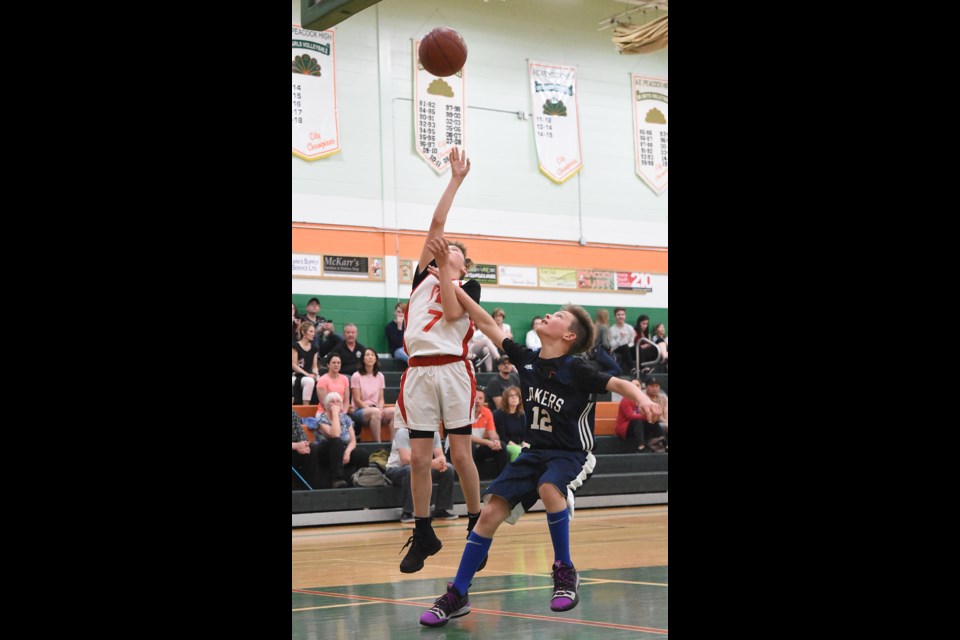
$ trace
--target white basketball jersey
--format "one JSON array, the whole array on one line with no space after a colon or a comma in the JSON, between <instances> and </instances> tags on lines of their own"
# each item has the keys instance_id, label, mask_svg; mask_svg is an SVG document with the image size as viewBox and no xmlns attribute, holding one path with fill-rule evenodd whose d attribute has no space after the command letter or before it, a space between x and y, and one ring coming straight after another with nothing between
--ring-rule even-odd
<instances>
[{"instance_id":1,"label":"white basketball jersey","mask_svg":"<svg viewBox=\"0 0 960 640\"><path fill-rule=\"evenodd\" d=\"M448 322L443 319L443 307L441 302L439 281L434 275L429 275L411 292L406 315L406 326L404 332L404 347L409 356L453 355L466 357L468 350L467 344L473 333L473 323L465 312L458 321ZM456 286L462 287L462 282L457 281Z\"/></svg>"}]
</instances>

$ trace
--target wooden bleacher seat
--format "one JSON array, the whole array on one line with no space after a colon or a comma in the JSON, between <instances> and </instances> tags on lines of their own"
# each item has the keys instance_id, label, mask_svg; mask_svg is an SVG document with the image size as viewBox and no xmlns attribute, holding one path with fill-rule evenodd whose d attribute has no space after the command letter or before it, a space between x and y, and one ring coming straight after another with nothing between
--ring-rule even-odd
<instances>
[{"instance_id":1,"label":"wooden bleacher seat","mask_svg":"<svg viewBox=\"0 0 960 640\"><path fill-rule=\"evenodd\" d=\"M596 403L595 412L595 424L594 433L596 436L605 435L615 435L616 415L617 417L620 402L606 401Z\"/></svg>"},{"instance_id":2,"label":"wooden bleacher seat","mask_svg":"<svg viewBox=\"0 0 960 640\"><path fill-rule=\"evenodd\" d=\"M315 417L318 409L317 405L292 405L293 409L301 419L308 417ZM381 427L381 444L385 445L385 448L389 449L393 438L394 432L392 426ZM362 430L360 435L359 442L373 442L372 435L369 428ZM314 440L314 433L311 429L304 428L304 431L311 444ZM391 404L384 404L385 409L395 407Z\"/></svg>"}]
</instances>

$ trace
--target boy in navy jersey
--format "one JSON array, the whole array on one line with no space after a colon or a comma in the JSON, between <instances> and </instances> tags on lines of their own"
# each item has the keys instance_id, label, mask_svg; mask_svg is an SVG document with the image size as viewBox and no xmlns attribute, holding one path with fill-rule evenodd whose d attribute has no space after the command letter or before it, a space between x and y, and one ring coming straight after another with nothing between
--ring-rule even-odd
<instances>
[{"instance_id":1,"label":"boy in navy jersey","mask_svg":"<svg viewBox=\"0 0 960 640\"><path fill-rule=\"evenodd\" d=\"M579 306L569 305L553 314L546 314L536 330L542 344L541 349L531 350L506 338L490 315L461 290L457 290L458 300L480 330L508 354L518 370L528 427L525 440L530 445L493 481L484 494L486 501L478 522L469 535L456 577L447 590L419 619L424 626L442 626L451 618L463 616L471 611L467 592L472 579L488 552L495 532L502 522L515 523L517 518L539 498L543 501L555 554L552 570L555 586L550 606L553 611L567 611L579 604L578 575L570 558L569 541L569 518L572 513L572 491L580 486L594 468L593 443L594 405L590 394L612 390L636 402L649 421L656 421L662 409L632 384L597 371L575 355L592 347L594 334L592 322L586 311ZM449 250L442 237L429 242L442 279L456 277L448 260Z\"/></svg>"}]
</instances>

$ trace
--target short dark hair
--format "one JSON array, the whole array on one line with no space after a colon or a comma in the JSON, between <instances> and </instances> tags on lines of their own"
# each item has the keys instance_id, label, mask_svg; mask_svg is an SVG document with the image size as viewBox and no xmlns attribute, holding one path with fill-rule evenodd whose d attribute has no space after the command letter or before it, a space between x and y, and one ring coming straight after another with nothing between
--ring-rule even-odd
<instances>
[{"instance_id":1,"label":"short dark hair","mask_svg":"<svg viewBox=\"0 0 960 640\"><path fill-rule=\"evenodd\" d=\"M648 377L645 381L645 385L649 386L649 385L653 384L654 385L660 386L660 383L658 379L652 377Z\"/></svg>"},{"instance_id":2,"label":"short dark hair","mask_svg":"<svg viewBox=\"0 0 960 640\"><path fill-rule=\"evenodd\" d=\"M616 307L614 310L614 315L616 315L616 313L620 311L624 311L626 314L626 309L623 307Z\"/></svg>"},{"instance_id":3,"label":"short dark hair","mask_svg":"<svg viewBox=\"0 0 960 640\"><path fill-rule=\"evenodd\" d=\"M593 323L587 311L580 306L576 305L567 305L562 308L573 317L570 326L570 330L576 334L576 338L567 352L568 355L573 355L587 351L594 344L594 328Z\"/></svg>"}]
</instances>

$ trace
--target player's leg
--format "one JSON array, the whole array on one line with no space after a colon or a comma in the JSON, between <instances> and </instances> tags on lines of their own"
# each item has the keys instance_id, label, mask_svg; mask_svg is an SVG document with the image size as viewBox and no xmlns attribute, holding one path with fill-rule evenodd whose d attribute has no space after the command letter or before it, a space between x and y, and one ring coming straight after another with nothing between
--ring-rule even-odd
<instances>
[{"instance_id":1,"label":"player's leg","mask_svg":"<svg viewBox=\"0 0 960 640\"><path fill-rule=\"evenodd\" d=\"M576 607L579 602L579 576L570 557L570 512L568 508L568 487L579 487L593 467L591 456L581 452L553 452L550 456L546 471L541 477L538 492L547 513L547 520L555 555L552 571L555 585L550 606L553 611L566 611Z\"/></svg>"},{"instance_id":2,"label":"player's leg","mask_svg":"<svg viewBox=\"0 0 960 640\"><path fill-rule=\"evenodd\" d=\"M410 479L415 521L415 531L406 544L411 547L399 566L402 573L412 573L422 569L425 559L435 554L443 547L432 528L429 507L432 490L431 465L434 433L410 429L411 458L411 474Z\"/></svg>"},{"instance_id":3,"label":"player's leg","mask_svg":"<svg viewBox=\"0 0 960 640\"><path fill-rule=\"evenodd\" d=\"M495 531L511 512L509 504L500 496L493 496L483 510L476 527L469 535L455 580L447 585L447 592L435 601L434 605L420 616L420 624L432 627L443 626L452 618L460 617L470 612L468 589L481 561L486 558ZM477 529L486 532L487 536L479 536Z\"/></svg>"}]
</instances>

